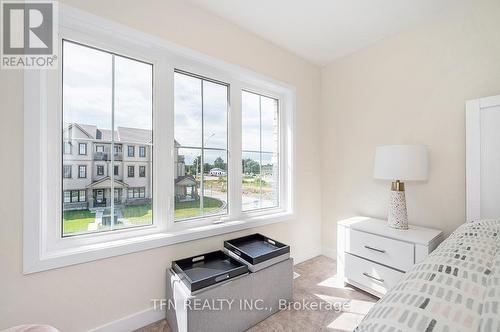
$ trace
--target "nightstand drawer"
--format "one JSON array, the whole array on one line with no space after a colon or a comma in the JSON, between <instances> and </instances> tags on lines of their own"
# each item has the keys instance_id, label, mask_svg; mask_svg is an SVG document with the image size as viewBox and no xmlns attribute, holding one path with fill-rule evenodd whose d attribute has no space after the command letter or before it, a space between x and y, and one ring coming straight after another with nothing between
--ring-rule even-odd
<instances>
[{"instance_id":1,"label":"nightstand drawer","mask_svg":"<svg viewBox=\"0 0 500 332\"><path fill-rule=\"evenodd\" d=\"M356 255L406 272L414 263L414 246L413 244L368 233L351 229L349 233L349 239L346 251Z\"/></svg>"},{"instance_id":2,"label":"nightstand drawer","mask_svg":"<svg viewBox=\"0 0 500 332\"><path fill-rule=\"evenodd\" d=\"M363 288L367 288L371 291L377 293L379 296L384 294L396 284L405 273L400 272L370 261L348 254L346 254L345 275L348 282L351 281L356 286Z\"/></svg>"}]
</instances>

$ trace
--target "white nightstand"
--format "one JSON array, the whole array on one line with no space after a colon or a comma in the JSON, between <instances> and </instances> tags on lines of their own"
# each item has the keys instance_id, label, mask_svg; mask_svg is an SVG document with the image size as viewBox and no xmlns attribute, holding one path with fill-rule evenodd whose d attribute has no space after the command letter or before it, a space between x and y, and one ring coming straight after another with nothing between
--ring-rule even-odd
<instances>
[{"instance_id":1,"label":"white nightstand","mask_svg":"<svg viewBox=\"0 0 500 332\"><path fill-rule=\"evenodd\" d=\"M398 282L401 277L416 263L422 260L442 242L443 233L439 230L410 225L408 230L400 230L387 227L387 221L364 217L354 217L338 222L337 233L337 276L343 281L379 297L383 295Z\"/></svg>"}]
</instances>

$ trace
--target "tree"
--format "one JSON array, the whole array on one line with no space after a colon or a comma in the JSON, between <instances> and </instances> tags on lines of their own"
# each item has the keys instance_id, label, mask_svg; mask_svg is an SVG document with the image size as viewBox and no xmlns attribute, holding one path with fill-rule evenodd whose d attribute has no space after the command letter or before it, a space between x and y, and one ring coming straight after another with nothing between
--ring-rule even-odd
<instances>
[{"instance_id":1,"label":"tree","mask_svg":"<svg viewBox=\"0 0 500 332\"><path fill-rule=\"evenodd\" d=\"M248 158L249 159L244 159L242 162L243 172L245 173L260 174L260 166L258 162Z\"/></svg>"},{"instance_id":2,"label":"tree","mask_svg":"<svg viewBox=\"0 0 500 332\"><path fill-rule=\"evenodd\" d=\"M226 170L227 165L221 157L217 157L214 162L214 166L215 168L219 168L223 170Z\"/></svg>"}]
</instances>

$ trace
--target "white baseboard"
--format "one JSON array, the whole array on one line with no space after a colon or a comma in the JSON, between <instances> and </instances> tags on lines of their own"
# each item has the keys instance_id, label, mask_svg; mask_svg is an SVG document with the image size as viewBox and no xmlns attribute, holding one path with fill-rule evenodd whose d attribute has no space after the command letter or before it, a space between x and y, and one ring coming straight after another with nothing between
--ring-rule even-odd
<instances>
[{"instance_id":1,"label":"white baseboard","mask_svg":"<svg viewBox=\"0 0 500 332\"><path fill-rule=\"evenodd\" d=\"M324 247L322 250L322 254L327 257L334 259L336 259L336 250L332 248L328 248Z\"/></svg>"},{"instance_id":2,"label":"white baseboard","mask_svg":"<svg viewBox=\"0 0 500 332\"><path fill-rule=\"evenodd\" d=\"M132 331L163 319L165 318L165 311L161 310L156 310L152 308L147 309L119 319L98 327L93 329L89 330L89 332L117 332Z\"/></svg>"},{"instance_id":3,"label":"white baseboard","mask_svg":"<svg viewBox=\"0 0 500 332\"><path fill-rule=\"evenodd\" d=\"M321 250L319 247L318 249L301 255L294 255L292 256L294 260L294 265L301 263L305 261L313 258L318 256L322 254Z\"/></svg>"}]
</instances>

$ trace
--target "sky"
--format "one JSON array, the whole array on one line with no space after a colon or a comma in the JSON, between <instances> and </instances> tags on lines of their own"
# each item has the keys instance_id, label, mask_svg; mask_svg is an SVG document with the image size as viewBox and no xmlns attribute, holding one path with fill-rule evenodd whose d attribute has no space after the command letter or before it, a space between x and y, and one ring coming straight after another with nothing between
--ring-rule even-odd
<instances>
[{"instance_id":1,"label":"sky","mask_svg":"<svg viewBox=\"0 0 500 332\"><path fill-rule=\"evenodd\" d=\"M101 129L111 129L112 87L112 54L65 41L63 47L63 95L64 121L95 125ZM152 65L147 64L115 55L115 127L129 127L147 129L152 130Z\"/></svg>"},{"instance_id":2,"label":"sky","mask_svg":"<svg viewBox=\"0 0 500 332\"><path fill-rule=\"evenodd\" d=\"M226 153L222 151L209 150L210 148L227 149L228 99L228 86L179 73L176 73L174 83L174 106L175 112L174 135L176 140L181 146L201 149L203 144L205 150L205 162L211 163L218 157L227 159ZM75 122L83 124L95 125L101 129L111 129L112 110L112 81L113 67L112 54L66 41L63 45L63 94L64 122ZM130 127L152 130L152 80L153 70L152 65L120 56L115 56L115 127ZM258 151L262 145L262 151L270 152L262 154L263 164L271 163L273 154L277 152L274 125L277 118L277 101L271 98L263 97L243 90L242 95L242 150ZM184 154L188 165L200 152L196 149L183 149L179 154ZM244 151L243 156L258 160L257 154ZM202 140L202 112L204 136Z\"/></svg>"}]
</instances>

